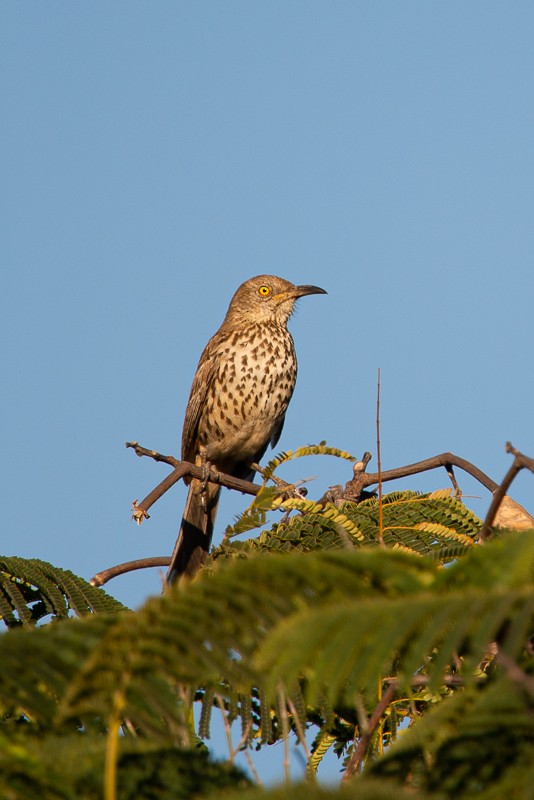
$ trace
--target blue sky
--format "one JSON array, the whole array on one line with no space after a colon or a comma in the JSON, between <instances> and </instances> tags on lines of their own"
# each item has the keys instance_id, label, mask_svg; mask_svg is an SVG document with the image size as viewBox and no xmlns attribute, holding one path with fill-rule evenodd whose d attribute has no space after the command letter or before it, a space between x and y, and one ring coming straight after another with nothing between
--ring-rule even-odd
<instances>
[{"instance_id":1,"label":"blue sky","mask_svg":"<svg viewBox=\"0 0 534 800\"><path fill-rule=\"evenodd\" d=\"M144 497L167 470L124 449L126 439L179 456L182 420L195 367L204 344L221 322L234 289L246 278L265 272L325 287L329 296L303 298L292 323L301 370L279 448L286 449L323 440L357 454L375 452L376 378L381 368L383 469L450 450L470 460L498 481L509 467L506 440L533 456L532 363L534 272L534 5L529 2L397 2L235 1L74 3L49 1L1 4L0 15L2 198L2 464L4 553L41 557L89 578L98 570L125 559L171 553L185 493L181 486L167 495L140 529L129 522L131 500ZM350 466L325 458L299 462L282 473L287 478L318 476L310 495L350 478ZM160 575L153 571L117 579L108 589L132 607L160 588ZM460 476L472 509L483 515L490 501L482 488ZM533 511L533 476L520 475L512 495ZM448 485L445 474L435 473L397 485L426 490ZM221 529L247 501L226 492L219 515Z\"/></svg>"},{"instance_id":2,"label":"blue sky","mask_svg":"<svg viewBox=\"0 0 534 800\"><path fill-rule=\"evenodd\" d=\"M530 343L532 334L534 179L533 7L527 3L136 3L83 4L30 2L2 6L4 289L3 463L5 551L47 558L88 576L110 561L170 550L183 498L180 489L165 498L140 530L129 523L129 501L146 493L166 469L135 457L122 446L129 439L177 455L184 410L200 350L222 320L233 290L246 278L265 271L326 287L329 296L302 299L292 325L300 360L299 380L280 445L284 450L322 439L356 453L375 449L376 368L382 378L382 452L384 469L449 449L473 461L498 481L509 465L505 440L532 454ZM290 476L318 475L316 491L348 477L346 465L318 458L296 464ZM132 605L159 585L154 573L116 580L113 590ZM527 475L517 483L515 495L528 506L533 489ZM416 487L447 485L444 475L414 478ZM226 493L220 523L233 514L235 501ZM472 503L483 514L488 496Z\"/></svg>"}]
</instances>

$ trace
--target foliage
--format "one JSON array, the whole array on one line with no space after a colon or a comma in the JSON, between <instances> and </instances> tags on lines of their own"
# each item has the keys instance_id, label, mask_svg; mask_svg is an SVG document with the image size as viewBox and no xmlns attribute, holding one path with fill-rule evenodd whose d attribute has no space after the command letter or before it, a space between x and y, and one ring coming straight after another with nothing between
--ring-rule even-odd
<instances>
[{"instance_id":1,"label":"foliage","mask_svg":"<svg viewBox=\"0 0 534 800\"><path fill-rule=\"evenodd\" d=\"M514 791L513 797L531 797L534 784L534 763L532 758L534 746L534 698L507 677L494 675L485 687L473 685L449 698L447 702L437 704L415 725L408 730L381 760L371 765L371 772L404 781L409 774L412 782L432 792L439 791L448 797L478 797L483 790L485 798L502 798L508 795L507 786Z\"/></svg>"},{"instance_id":2,"label":"foliage","mask_svg":"<svg viewBox=\"0 0 534 800\"><path fill-rule=\"evenodd\" d=\"M11 731L9 737L0 736L0 800L26 800L31 797L47 800L102 800L102 781L106 752L106 740L104 736L78 735L49 735L45 738L18 732L13 735ZM118 763L118 778L117 793L120 798L133 798L187 800L193 796L215 796L222 789L229 787L240 789L250 784L242 772L226 762L213 762L202 749L186 750L170 746L155 745L146 740L131 737L122 741Z\"/></svg>"},{"instance_id":3,"label":"foliage","mask_svg":"<svg viewBox=\"0 0 534 800\"><path fill-rule=\"evenodd\" d=\"M407 790L390 781L363 778L358 781L357 790L353 784L334 790L308 783L292 784L290 788L278 787L266 791L262 789L249 789L244 791L225 793L224 800L430 800L429 796L411 788Z\"/></svg>"},{"instance_id":4,"label":"foliage","mask_svg":"<svg viewBox=\"0 0 534 800\"><path fill-rule=\"evenodd\" d=\"M371 497L358 504L346 503L339 509L331 505L323 506L313 501L293 498L281 502L276 487L264 487L234 526L227 528L222 545L213 554L215 558L238 553L245 555L256 552L329 550L378 545L379 500ZM444 563L465 553L473 546L481 524L477 517L462 503L451 495L450 490L440 490L429 494L420 494L408 491L391 493L383 498L383 541L387 547L432 557L440 563ZM294 510L301 512L244 543L235 542L234 537L265 524L267 512L276 509L290 512Z\"/></svg>"},{"instance_id":5,"label":"foliage","mask_svg":"<svg viewBox=\"0 0 534 800\"><path fill-rule=\"evenodd\" d=\"M89 613L110 611L115 612L124 608L118 601L70 571L61 569L38 559L25 559L18 557L0 557L0 617L7 627L14 627L24 624L34 624L49 616L58 619L63 619L74 614L80 616Z\"/></svg>"},{"instance_id":6,"label":"foliage","mask_svg":"<svg viewBox=\"0 0 534 800\"><path fill-rule=\"evenodd\" d=\"M201 797L227 786L230 798L367 798L371 800L470 798L474 796L528 798L534 781L534 666L529 638L534 628L534 535L504 531L483 547L474 545L481 522L448 492L397 492L384 496L381 515L376 498L337 509L301 497L282 500L267 485L227 536L209 565L195 580L149 600L138 612L131 612L75 576L36 560L6 559L0 560L5 621L11 628L0 640L0 798L97 798L134 798ZM237 751L289 740L301 743L311 782L267 791L250 787L233 764ZM312 779L328 751L336 754L349 775L365 763L365 772L334 792L319 788ZM233 737L228 764L211 761L205 746L214 708ZM235 537L259 524L280 507L285 517L245 542ZM192 707L197 702L202 711L195 731ZM55 624L35 625L45 614L54 615ZM230 725L240 718L240 734Z\"/></svg>"}]
</instances>

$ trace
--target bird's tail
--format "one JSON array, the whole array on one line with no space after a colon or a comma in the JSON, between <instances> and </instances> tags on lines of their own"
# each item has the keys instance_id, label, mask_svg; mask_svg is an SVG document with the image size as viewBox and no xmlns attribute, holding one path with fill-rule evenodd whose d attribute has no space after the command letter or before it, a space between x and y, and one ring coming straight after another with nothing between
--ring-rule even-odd
<instances>
[{"instance_id":1,"label":"bird's tail","mask_svg":"<svg viewBox=\"0 0 534 800\"><path fill-rule=\"evenodd\" d=\"M191 577L198 571L208 554L213 534L215 520L221 487L215 484L208 483L203 486L202 481L192 478L178 536L166 578L167 584L172 584L183 575Z\"/></svg>"}]
</instances>

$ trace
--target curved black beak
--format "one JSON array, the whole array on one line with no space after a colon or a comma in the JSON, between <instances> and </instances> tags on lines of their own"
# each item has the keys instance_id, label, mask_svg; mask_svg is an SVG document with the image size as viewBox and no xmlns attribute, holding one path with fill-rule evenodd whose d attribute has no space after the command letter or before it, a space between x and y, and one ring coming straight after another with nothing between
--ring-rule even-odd
<instances>
[{"instance_id":1,"label":"curved black beak","mask_svg":"<svg viewBox=\"0 0 534 800\"><path fill-rule=\"evenodd\" d=\"M299 297L307 295L316 294L327 294L326 290L316 286L312 285L300 285L296 287Z\"/></svg>"}]
</instances>

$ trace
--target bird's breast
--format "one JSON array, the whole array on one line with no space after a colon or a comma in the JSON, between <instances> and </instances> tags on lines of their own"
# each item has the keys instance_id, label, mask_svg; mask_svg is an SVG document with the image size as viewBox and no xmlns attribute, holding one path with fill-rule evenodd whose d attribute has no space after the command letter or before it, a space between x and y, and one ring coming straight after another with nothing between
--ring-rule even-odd
<instances>
[{"instance_id":1,"label":"bird's breast","mask_svg":"<svg viewBox=\"0 0 534 800\"><path fill-rule=\"evenodd\" d=\"M263 325L261 330L250 330L246 332L234 332L219 350L217 357L217 365L199 424L199 442L206 450L208 459L215 464L237 458L241 461L255 458L257 453L263 450L281 424L294 389L297 371L297 365L292 338L288 331L274 327L266 331Z\"/></svg>"}]
</instances>

